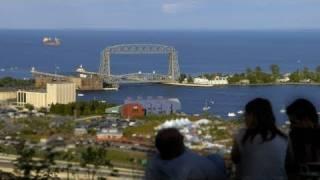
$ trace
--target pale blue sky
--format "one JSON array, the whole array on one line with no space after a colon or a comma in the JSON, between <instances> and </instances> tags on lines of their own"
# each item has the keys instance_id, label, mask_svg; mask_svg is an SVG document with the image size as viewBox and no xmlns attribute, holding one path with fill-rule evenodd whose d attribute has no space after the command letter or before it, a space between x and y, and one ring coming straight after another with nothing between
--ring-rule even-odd
<instances>
[{"instance_id":1,"label":"pale blue sky","mask_svg":"<svg viewBox=\"0 0 320 180\"><path fill-rule=\"evenodd\" d=\"M215 30L230 29L320 29L320 0L0 0L0 28L19 29L54 29L71 28L80 29L84 28L101 29L211 29Z\"/></svg>"}]
</instances>

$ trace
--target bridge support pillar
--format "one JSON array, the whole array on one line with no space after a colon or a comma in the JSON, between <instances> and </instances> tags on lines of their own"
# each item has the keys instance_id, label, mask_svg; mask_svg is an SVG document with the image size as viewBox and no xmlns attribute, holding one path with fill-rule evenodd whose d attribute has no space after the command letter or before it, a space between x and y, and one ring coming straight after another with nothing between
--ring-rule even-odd
<instances>
[{"instance_id":1,"label":"bridge support pillar","mask_svg":"<svg viewBox=\"0 0 320 180\"><path fill-rule=\"evenodd\" d=\"M175 81L179 79L180 75L179 67L178 58L177 52L174 50L172 50L169 54L169 62L168 77L171 79L169 80Z\"/></svg>"},{"instance_id":2,"label":"bridge support pillar","mask_svg":"<svg viewBox=\"0 0 320 180\"><path fill-rule=\"evenodd\" d=\"M99 71L100 76L101 76L106 79L110 77L111 76L110 63L110 51L104 50L106 51L102 51L101 57L101 61Z\"/></svg>"}]
</instances>

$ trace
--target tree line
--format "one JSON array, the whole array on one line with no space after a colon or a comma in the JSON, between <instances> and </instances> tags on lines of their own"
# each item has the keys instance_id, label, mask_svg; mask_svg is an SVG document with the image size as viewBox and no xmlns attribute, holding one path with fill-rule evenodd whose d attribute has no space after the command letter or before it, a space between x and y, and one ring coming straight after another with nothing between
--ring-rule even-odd
<instances>
[{"instance_id":1,"label":"tree line","mask_svg":"<svg viewBox=\"0 0 320 180\"><path fill-rule=\"evenodd\" d=\"M2 77L4 78L0 78L0 87L21 87L30 86L34 85L34 80L30 79L26 80L22 79L18 79L10 77Z\"/></svg>"},{"instance_id":2,"label":"tree line","mask_svg":"<svg viewBox=\"0 0 320 180\"><path fill-rule=\"evenodd\" d=\"M245 72L240 73L236 73L231 75L219 73L206 73L201 75L201 77L203 77L209 80L213 80L216 76L228 76L228 82L231 84L236 84L242 81L243 80L249 80L250 84L276 83L279 79L283 78L284 74L282 74L279 65L273 64L269 66L269 71L263 71L261 67L259 66L258 66L254 68L247 68ZM311 82L320 83L320 66L318 66L313 70L306 67L305 67L301 69L298 69L290 73L288 73L289 81L290 82L294 83L307 82ZM181 74L181 75L178 81L181 83L182 82L186 79L187 79L188 83L192 83L193 79L191 75Z\"/></svg>"},{"instance_id":3,"label":"tree line","mask_svg":"<svg viewBox=\"0 0 320 180\"><path fill-rule=\"evenodd\" d=\"M81 150L79 157L80 164L75 166L74 164L70 162L76 159L75 155L69 152L59 152L54 150L54 147L48 147L40 154L35 148L27 146L24 142L20 142L22 143L17 144L15 148L17 153L17 157L14 161L14 164L17 171L18 172L15 179L35 179L33 180L42 179L61 179L56 176L61 172L67 172L67 179L71 179L71 173L74 177L73 179L77 178L75 176L79 174L80 170L79 168L81 167L86 169L87 175L86 179L96 179L96 177L98 170L101 166L106 166L114 170L109 174L114 175L113 173L117 173L113 168L113 166L110 162L107 157L107 150L103 147L89 146ZM67 161L67 165L56 164L56 160L62 160ZM107 179L102 177L98 177L98 179ZM79 176L77 179L80 179Z\"/></svg>"},{"instance_id":4,"label":"tree line","mask_svg":"<svg viewBox=\"0 0 320 180\"><path fill-rule=\"evenodd\" d=\"M105 113L105 109L108 108L115 106L115 104L112 104L101 102L94 100L92 101L87 101L89 102L83 101L82 101L66 104L52 104L50 107L50 113L54 114L63 115L68 115L72 116L73 115L77 116L90 115L100 115Z\"/></svg>"}]
</instances>

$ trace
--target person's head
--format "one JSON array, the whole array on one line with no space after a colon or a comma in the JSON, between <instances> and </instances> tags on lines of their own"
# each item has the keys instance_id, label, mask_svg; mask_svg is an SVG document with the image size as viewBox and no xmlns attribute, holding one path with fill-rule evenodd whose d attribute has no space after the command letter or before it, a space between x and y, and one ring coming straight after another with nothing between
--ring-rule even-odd
<instances>
[{"instance_id":1,"label":"person's head","mask_svg":"<svg viewBox=\"0 0 320 180\"><path fill-rule=\"evenodd\" d=\"M166 128L168 129L163 129L159 131L155 139L155 145L157 149L159 152L161 158L165 160L170 160L175 158L179 156L183 153L185 148L184 143L184 138L183 136L177 129L173 128Z\"/></svg>"},{"instance_id":2,"label":"person's head","mask_svg":"<svg viewBox=\"0 0 320 180\"><path fill-rule=\"evenodd\" d=\"M286 108L286 112L288 116L289 120L291 124L291 128L311 128L318 127L319 118L315 106L309 101L305 99L297 99Z\"/></svg>"},{"instance_id":3,"label":"person's head","mask_svg":"<svg viewBox=\"0 0 320 180\"><path fill-rule=\"evenodd\" d=\"M261 98L257 98L253 100L252 100L246 104L245 109L245 121L247 128L252 129L261 128L273 126L275 123L275 117L272 108L271 103L266 99Z\"/></svg>"},{"instance_id":4,"label":"person's head","mask_svg":"<svg viewBox=\"0 0 320 180\"><path fill-rule=\"evenodd\" d=\"M259 134L262 136L263 141L265 141L272 140L276 135L285 136L276 126L276 121L272 108L271 103L266 99L261 98L257 98L248 102L245 107L245 121L247 128L247 130L244 137L242 141L244 143L249 139L252 141L255 136Z\"/></svg>"}]
</instances>

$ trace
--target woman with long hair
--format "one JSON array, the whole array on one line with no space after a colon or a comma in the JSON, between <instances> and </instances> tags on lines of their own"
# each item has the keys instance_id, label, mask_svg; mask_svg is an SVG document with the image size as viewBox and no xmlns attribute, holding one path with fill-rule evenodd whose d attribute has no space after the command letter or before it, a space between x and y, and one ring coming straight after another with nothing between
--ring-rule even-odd
<instances>
[{"instance_id":1,"label":"woman with long hair","mask_svg":"<svg viewBox=\"0 0 320 180\"><path fill-rule=\"evenodd\" d=\"M239 179L261 180L266 179L286 179L285 162L287 143L287 136L279 130L276 125L276 121L271 104L267 99L257 98L247 103L245 107L245 128L239 130L239 131L234 137L234 143L231 156L233 161L236 165L236 174Z\"/></svg>"},{"instance_id":2,"label":"woman with long hair","mask_svg":"<svg viewBox=\"0 0 320 180\"><path fill-rule=\"evenodd\" d=\"M297 99L291 104L287 107L286 112L288 116L290 123L290 128L288 148L286 162L286 168L289 179L303 179L310 178L310 174L319 173L320 171L320 143L319 139L320 139L319 117L315 106L311 102L306 99ZM314 179L319 179L319 174L318 177L314 176Z\"/></svg>"}]
</instances>

